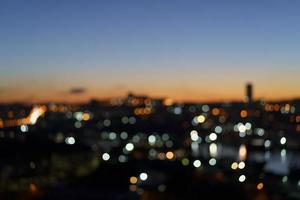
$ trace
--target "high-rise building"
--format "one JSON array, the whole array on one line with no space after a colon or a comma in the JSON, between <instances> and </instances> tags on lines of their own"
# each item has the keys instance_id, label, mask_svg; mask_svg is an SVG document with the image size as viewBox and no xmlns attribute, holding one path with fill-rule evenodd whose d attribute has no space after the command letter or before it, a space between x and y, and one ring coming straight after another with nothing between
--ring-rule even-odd
<instances>
[{"instance_id":1,"label":"high-rise building","mask_svg":"<svg viewBox=\"0 0 300 200\"><path fill-rule=\"evenodd\" d=\"M247 83L246 86L246 95L245 99L246 103L251 103L253 100L253 87L251 83Z\"/></svg>"}]
</instances>

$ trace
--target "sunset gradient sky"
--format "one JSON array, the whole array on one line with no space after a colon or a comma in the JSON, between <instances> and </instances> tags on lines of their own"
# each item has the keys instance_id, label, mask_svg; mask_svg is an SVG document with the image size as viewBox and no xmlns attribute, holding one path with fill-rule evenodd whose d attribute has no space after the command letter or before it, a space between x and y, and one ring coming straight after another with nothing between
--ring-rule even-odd
<instances>
[{"instance_id":1,"label":"sunset gradient sky","mask_svg":"<svg viewBox=\"0 0 300 200\"><path fill-rule=\"evenodd\" d=\"M130 91L139 94L146 94L154 97L167 96L180 101L242 100L244 95L244 84L249 81L254 84L255 98L276 99L300 97L300 11L300 0L256 0L252 1L214 0L201 1L191 0L83 0L0 0L0 102L23 101L85 101L91 98L103 98L123 96ZM81 92L70 92L76 90Z\"/></svg>"}]
</instances>

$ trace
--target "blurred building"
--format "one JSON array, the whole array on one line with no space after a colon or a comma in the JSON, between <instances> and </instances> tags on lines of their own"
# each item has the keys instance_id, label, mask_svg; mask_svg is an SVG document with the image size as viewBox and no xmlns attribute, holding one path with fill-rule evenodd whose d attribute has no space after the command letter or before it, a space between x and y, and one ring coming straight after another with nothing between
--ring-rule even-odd
<instances>
[{"instance_id":1,"label":"blurred building","mask_svg":"<svg viewBox=\"0 0 300 200\"><path fill-rule=\"evenodd\" d=\"M246 103L250 103L253 102L253 87L251 83L247 83L246 86L246 94L245 101Z\"/></svg>"}]
</instances>

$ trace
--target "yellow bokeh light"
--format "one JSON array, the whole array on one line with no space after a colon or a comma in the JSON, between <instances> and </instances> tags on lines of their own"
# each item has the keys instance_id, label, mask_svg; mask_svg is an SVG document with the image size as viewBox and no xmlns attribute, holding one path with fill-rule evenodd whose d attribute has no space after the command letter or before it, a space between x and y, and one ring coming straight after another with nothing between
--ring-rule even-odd
<instances>
[{"instance_id":1,"label":"yellow bokeh light","mask_svg":"<svg viewBox=\"0 0 300 200\"><path fill-rule=\"evenodd\" d=\"M239 158L241 161L245 161L247 156L247 150L246 145L242 144L241 146L240 144L239 153Z\"/></svg>"},{"instance_id":2,"label":"yellow bokeh light","mask_svg":"<svg viewBox=\"0 0 300 200\"><path fill-rule=\"evenodd\" d=\"M170 160L174 158L174 153L170 151L166 153L167 160L168 159Z\"/></svg>"},{"instance_id":3,"label":"yellow bokeh light","mask_svg":"<svg viewBox=\"0 0 300 200\"><path fill-rule=\"evenodd\" d=\"M130 178L130 183L132 184L136 184L138 180L137 177L133 176L131 177Z\"/></svg>"},{"instance_id":4,"label":"yellow bokeh light","mask_svg":"<svg viewBox=\"0 0 300 200\"><path fill-rule=\"evenodd\" d=\"M258 183L257 186L257 190L259 190L263 189L264 185L263 183Z\"/></svg>"},{"instance_id":5,"label":"yellow bokeh light","mask_svg":"<svg viewBox=\"0 0 300 200\"><path fill-rule=\"evenodd\" d=\"M205 116L201 115L200 114L197 118L197 120L199 123L203 123L205 120Z\"/></svg>"},{"instance_id":6,"label":"yellow bokeh light","mask_svg":"<svg viewBox=\"0 0 300 200\"><path fill-rule=\"evenodd\" d=\"M215 117L216 116L220 114L220 109L216 108L215 107L212 111L212 113Z\"/></svg>"},{"instance_id":7,"label":"yellow bokeh light","mask_svg":"<svg viewBox=\"0 0 300 200\"><path fill-rule=\"evenodd\" d=\"M248 116L248 112L245 110L241 110L240 115L242 118L246 118Z\"/></svg>"},{"instance_id":8,"label":"yellow bokeh light","mask_svg":"<svg viewBox=\"0 0 300 200\"><path fill-rule=\"evenodd\" d=\"M90 115L88 113L84 113L82 116L82 120L87 121L90 119Z\"/></svg>"},{"instance_id":9,"label":"yellow bokeh light","mask_svg":"<svg viewBox=\"0 0 300 200\"><path fill-rule=\"evenodd\" d=\"M239 163L236 162L232 163L231 167L234 171L235 170L238 168L238 164Z\"/></svg>"},{"instance_id":10,"label":"yellow bokeh light","mask_svg":"<svg viewBox=\"0 0 300 200\"><path fill-rule=\"evenodd\" d=\"M163 103L165 106L169 106L173 105L173 100L169 98L168 98L164 100Z\"/></svg>"},{"instance_id":11,"label":"yellow bokeh light","mask_svg":"<svg viewBox=\"0 0 300 200\"><path fill-rule=\"evenodd\" d=\"M138 108L137 107L134 111L135 115L140 115L141 114L141 110Z\"/></svg>"}]
</instances>

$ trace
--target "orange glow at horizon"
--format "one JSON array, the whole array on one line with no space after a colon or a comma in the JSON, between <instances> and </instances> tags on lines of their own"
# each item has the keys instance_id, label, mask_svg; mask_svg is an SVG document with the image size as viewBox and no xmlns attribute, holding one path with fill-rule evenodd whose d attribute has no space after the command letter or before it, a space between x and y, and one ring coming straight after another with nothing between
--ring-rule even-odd
<instances>
[{"instance_id":1,"label":"orange glow at horizon","mask_svg":"<svg viewBox=\"0 0 300 200\"><path fill-rule=\"evenodd\" d=\"M28 97L28 95L18 93L15 97L15 95L1 97L0 103L21 102L29 103L50 102L68 102L72 103L81 102L87 102L93 99L106 99L118 97L125 97L128 93L133 91L133 94L140 95L144 95L155 98L170 98L177 102L207 102L230 101L242 101L244 98L244 91L239 91L235 93L229 90L227 95L225 90L222 91L222 94L212 93L205 91L198 90L193 94L189 94L191 93L174 89L174 91L170 90L163 92L163 90L159 91L153 91L145 92L137 90L132 90L117 92L111 91L113 92L103 91L105 92L95 91L90 91L85 94L75 95L59 95L54 91L48 94L45 94L38 92L32 97ZM300 97L297 93L287 93L273 94L267 91L266 92L260 91L260 93L255 93L255 99L275 100L292 99Z\"/></svg>"},{"instance_id":2,"label":"orange glow at horizon","mask_svg":"<svg viewBox=\"0 0 300 200\"><path fill-rule=\"evenodd\" d=\"M118 97L124 97L130 92L137 95L144 95L156 98L170 98L177 102L204 102L215 101L243 101L245 96L245 85L248 81L238 72L233 73L229 76L217 74L213 72L207 72L201 77L190 72L177 71L170 74L164 71L157 71L162 74L151 73L146 76L142 76L137 72L130 74L129 72L121 76L111 72L107 72L101 76L102 78L96 76L97 72L92 75L83 73L82 75L57 77L55 81L51 81L51 76L46 74L35 80L30 80L21 77L12 84L7 84L12 80L0 80L0 84L4 85L0 89L0 103L5 102L47 102L51 101L58 102L86 102L92 99L104 99ZM297 81L298 83L297 72L284 76L284 82L278 82L279 78L276 74L271 77L260 75L257 79L257 75L248 72L247 76L256 78L250 81L253 85L253 93L254 99L277 100L295 98L300 97ZM72 88L83 88L82 93L71 93Z\"/></svg>"}]
</instances>

